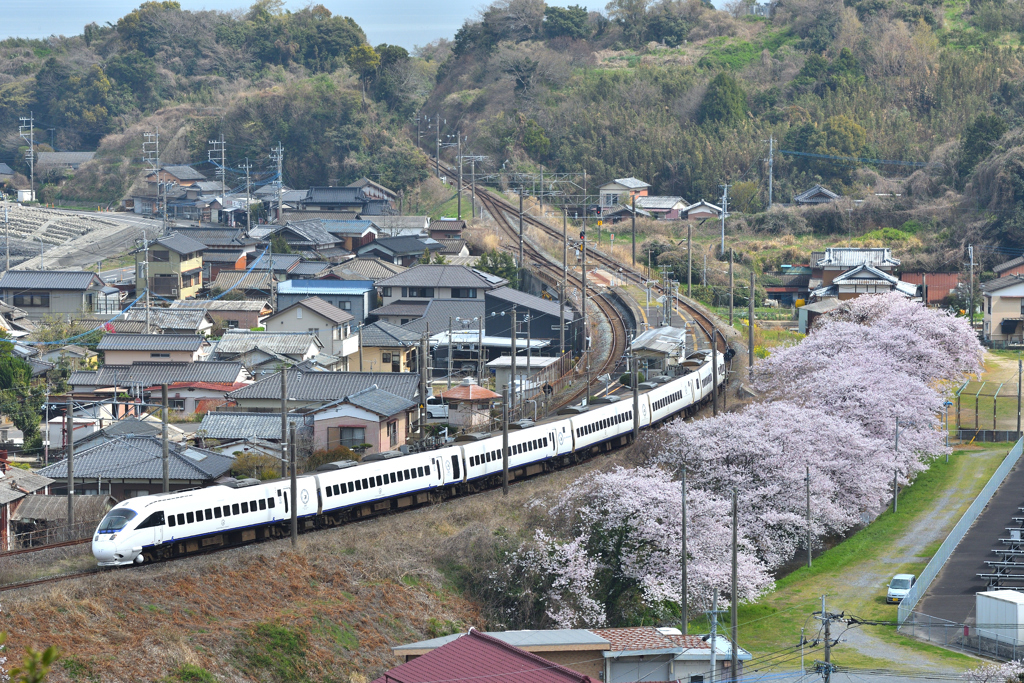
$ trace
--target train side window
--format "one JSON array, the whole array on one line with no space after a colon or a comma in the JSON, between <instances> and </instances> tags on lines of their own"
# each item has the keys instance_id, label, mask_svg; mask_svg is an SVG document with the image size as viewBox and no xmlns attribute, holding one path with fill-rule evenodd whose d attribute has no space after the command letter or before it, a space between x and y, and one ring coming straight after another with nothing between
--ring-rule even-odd
<instances>
[{"instance_id":1,"label":"train side window","mask_svg":"<svg viewBox=\"0 0 1024 683\"><path fill-rule=\"evenodd\" d=\"M363 489L359 480L355 480L355 487L356 491L360 491Z\"/></svg>"},{"instance_id":2,"label":"train side window","mask_svg":"<svg viewBox=\"0 0 1024 683\"><path fill-rule=\"evenodd\" d=\"M269 508L271 509L275 508L275 501L273 497L267 499L267 503Z\"/></svg>"},{"instance_id":3,"label":"train side window","mask_svg":"<svg viewBox=\"0 0 1024 683\"><path fill-rule=\"evenodd\" d=\"M261 510L265 510L266 508L266 503L265 499L259 499L259 509Z\"/></svg>"},{"instance_id":4,"label":"train side window","mask_svg":"<svg viewBox=\"0 0 1024 683\"><path fill-rule=\"evenodd\" d=\"M404 470L404 475L406 480L408 480L411 478L410 475L410 471L408 470Z\"/></svg>"},{"instance_id":5,"label":"train side window","mask_svg":"<svg viewBox=\"0 0 1024 683\"><path fill-rule=\"evenodd\" d=\"M331 486L327 486L326 489L326 496L329 497L333 497L333 487Z\"/></svg>"},{"instance_id":6,"label":"train side window","mask_svg":"<svg viewBox=\"0 0 1024 683\"><path fill-rule=\"evenodd\" d=\"M205 519L208 520L212 519L212 509L206 509L205 514Z\"/></svg>"},{"instance_id":7,"label":"train side window","mask_svg":"<svg viewBox=\"0 0 1024 683\"><path fill-rule=\"evenodd\" d=\"M176 526L176 520L175 515L172 514L167 517L168 527L172 527Z\"/></svg>"},{"instance_id":8,"label":"train side window","mask_svg":"<svg viewBox=\"0 0 1024 683\"><path fill-rule=\"evenodd\" d=\"M222 517L222 511L220 507L219 506L214 508L213 507L214 517L218 519Z\"/></svg>"},{"instance_id":9,"label":"train side window","mask_svg":"<svg viewBox=\"0 0 1024 683\"><path fill-rule=\"evenodd\" d=\"M185 518L185 514L183 513L178 513L177 516L177 521L178 525L183 525L186 523Z\"/></svg>"},{"instance_id":10,"label":"train side window","mask_svg":"<svg viewBox=\"0 0 1024 683\"><path fill-rule=\"evenodd\" d=\"M152 514L141 523L137 528L138 529L152 528L164 525L164 513L160 511Z\"/></svg>"},{"instance_id":11,"label":"train side window","mask_svg":"<svg viewBox=\"0 0 1024 683\"><path fill-rule=\"evenodd\" d=\"M339 489L339 485L335 484L332 488L333 488L334 495L339 495L344 492Z\"/></svg>"},{"instance_id":12,"label":"train side window","mask_svg":"<svg viewBox=\"0 0 1024 683\"><path fill-rule=\"evenodd\" d=\"M241 505L241 513L246 515L249 511L249 506L248 502L242 502Z\"/></svg>"},{"instance_id":13,"label":"train side window","mask_svg":"<svg viewBox=\"0 0 1024 683\"><path fill-rule=\"evenodd\" d=\"M240 507L238 503L234 503L236 504L232 504L232 515L236 515L240 514Z\"/></svg>"},{"instance_id":14,"label":"train side window","mask_svg":"<svg viewBox=\"0 0 1024 683\"><path fill-rule=\"evenodd\" d=\"M194 513L190 511L186 513L186 521L190 524L195 522L195 518Z\"/></svg>"},{"instance_id":15,"label":"train side window","mask_svg":"<svg viewBox=\"0 0 1024 683\"><path fill-rule=\"evenodd\" d=\"M250 512L254 512L257 511L257 502L258 501L254 500L250 502Z\"/></svg>"},{"instance_id":16,"label":"train side window","mask_svg":"<svg viewBox=\"0 0 1024 683\"><path fill-rule=\"evenodd\" d=\"M422 467L417 467L417 476L420 477L424 476L424 468Z\"/></svg>"},{"instance_id":17,"label":"train side window","mask_svg":"<svg viewBox=\"0 0 1024 683\"><path fill-rule=\"evenodd\" d=\"M376 483L378 487L382 486L383 484L382 478L381 475L377 475L376 478Z\"/></svg>"},{"instance_id":18,"label":"train side window","mask_svg":"<svg viewBox=\"0 0 1024 683\"><path fill-rule=\"evenodd\" d=\"M390 479L390 483L396 483L396 474L395 472L391 472L389 477Z\"/></svg>"},{"instance_id":19,"label":"train side window","mask_svg":"<svg viewBox=\"0 0 1024 683\"><path fill-rule=\"evenodd\" d=\"M406 479L405 478L403 474L403 471L399 470L397 473L397 478L398 482L402 482Z\"/></svg>"},{"instance_id":20,"label":"train side window","mask_svg":"<svg viewBox=\"0 0 1024 683\"><path fill-rule=\"evenodd\" d=\"M363 480L362 478L362 485L364 490L366 490L370 488L370 484L369 486L368 481L365 477Z\"/></svg>"}]
</instances>

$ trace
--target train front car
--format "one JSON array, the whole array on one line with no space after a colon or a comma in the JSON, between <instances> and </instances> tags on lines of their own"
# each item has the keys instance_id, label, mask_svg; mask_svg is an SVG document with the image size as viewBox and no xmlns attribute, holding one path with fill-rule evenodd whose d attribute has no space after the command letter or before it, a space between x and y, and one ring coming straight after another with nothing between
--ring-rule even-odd
<instances>
[{"instance_id":1,"label":"train front car","mask_svg":"<svg viewBox=\"0 0 1024 683\"><path fill-rule=\"evenodd\" d=\"M137 503L142 499L133 499L121 503L110 510L101 521L96 529L92 543L92 552L100 566L114 566L129 565L141 560L143 547L139 534L138 527L144 521L130 503Z\"/></svg>"}]
</instances>

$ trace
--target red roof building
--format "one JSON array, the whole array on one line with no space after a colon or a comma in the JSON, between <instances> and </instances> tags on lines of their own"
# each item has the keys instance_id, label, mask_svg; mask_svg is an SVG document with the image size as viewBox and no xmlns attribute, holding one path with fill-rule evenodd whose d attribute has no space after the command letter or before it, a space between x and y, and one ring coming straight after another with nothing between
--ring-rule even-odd
<instances>
[{"instance_id":1,"label":"red roof building","mask_svg":"<svg viewBox=\"0 0 1024 683\"><path fill-rule=\"evenodd\" d=\"M377 679L372 683L433 683L437 681L472 680L476 683L599 683L589 676L583 675L471 628L468 633L392 669Z\"/></svg>"},{"instance_id":2,"label":"red roof building","mask_svg":"<svg viewBox=\"0 0 1024 683\"><path fill-rule=\"evenodd\" d=\"M926 284L927 294L926 305L938 305L950 294L955 293L960 282L960 273L953 272L922 273L903 273L900 278L905 282L918 285ZM1020 266L1021 271L1024 272L1024 266Z\"/></svg>"}]
</instances>

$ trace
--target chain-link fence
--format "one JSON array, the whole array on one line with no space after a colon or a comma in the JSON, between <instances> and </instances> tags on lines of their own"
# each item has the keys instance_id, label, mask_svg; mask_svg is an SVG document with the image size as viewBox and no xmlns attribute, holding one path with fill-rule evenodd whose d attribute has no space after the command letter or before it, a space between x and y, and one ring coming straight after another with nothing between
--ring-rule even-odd
<instances>
[{"instance_id":1,"label":"chain-link fence","mask_svg":"<svg viewBox=\"0 0 1024 683\"><path fill-rule=\"evenodd\" d=\"M0 552L26 549L78 540L88 539L96 528L99 520L88 520L69 525L62 525L15 532L10 535L8 547Z\"/></svg>"}]
</instances>

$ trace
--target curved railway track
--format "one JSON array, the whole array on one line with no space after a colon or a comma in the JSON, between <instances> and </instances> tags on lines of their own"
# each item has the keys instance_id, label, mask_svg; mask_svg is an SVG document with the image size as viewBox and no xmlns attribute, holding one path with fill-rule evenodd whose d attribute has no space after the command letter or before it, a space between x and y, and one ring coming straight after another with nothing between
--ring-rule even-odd
<instances>
[{"instance_id":1,"label":"curved railway track","mask_svg":"<svg viewBox=\"0 0 1024 683\"><path fill-rule=\"evenodd\" d=\"M7 557L65 547L83 544L91 542L91 538L86 538L45 545L0 552L0 559Z\"/></svg>"},{"instance_id":2,"label":"curved railway track","mask_svg":"<svg viewBox=\"0 0 1024 683\"><path fill-rule=\"evenodd\" d=\"M492 191L476 186L476 197L488 210L505 232L518 240L518 232L510 223L505 215L506 213L518 215L518 207ZM625 279L643 288L647 279L643 273L623 265L612 257L589 245L586 253L596 264L606 267L613 273L617 273ZM700 333L710 345L715 324L708 315L677 292L673 297L675 305L687 313ZM538 228L548 236L562 242L562 232L524 211L523 216L524 223ZM723 335L719 333L716 346L724 353L728 346ZM531 248L531 254L536 255L546 263L554 263L551 258ZM439 165L451 177L456 177L459 172L443 163ZM664 288L659 285L653 285L652 290L664 293ZM578 284L580 278L574 278ZM600 300L600 296L593 299Z\"/></svg>"}]
</instances>

